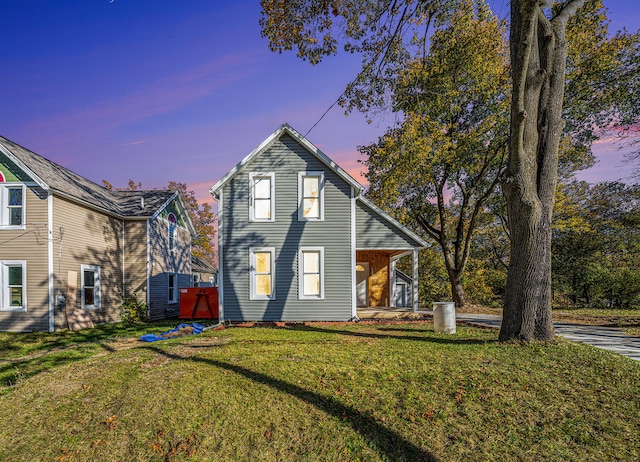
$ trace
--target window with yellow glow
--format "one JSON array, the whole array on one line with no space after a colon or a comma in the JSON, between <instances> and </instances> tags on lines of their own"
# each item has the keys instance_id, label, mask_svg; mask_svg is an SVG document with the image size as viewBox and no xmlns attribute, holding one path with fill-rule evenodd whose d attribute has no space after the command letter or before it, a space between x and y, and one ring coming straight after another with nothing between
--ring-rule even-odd
<instances>
[{"instance_id":1,"label":"window with yellow glow","mask_svg":"<svg viewBox=\"0 0 640 462\"><path fill-rule=\"evenodd\" d=\"M324 249L321 247L306 247L299 250L299 299L320 299L324 298L324 284L323 280L324 266Z\"/></svg>"},{"instance_id":2,"label":"window with yellow glow","mask_svg":"<svg viewBox=\"0 0 640 462\"><path fill-rule=\"evenodd\" d=\"M251 269L250 273L251 281L251 299L275 299L274 288L274 248L252 248L250 251L250 257Z\"/></svg>"}]
</instances>

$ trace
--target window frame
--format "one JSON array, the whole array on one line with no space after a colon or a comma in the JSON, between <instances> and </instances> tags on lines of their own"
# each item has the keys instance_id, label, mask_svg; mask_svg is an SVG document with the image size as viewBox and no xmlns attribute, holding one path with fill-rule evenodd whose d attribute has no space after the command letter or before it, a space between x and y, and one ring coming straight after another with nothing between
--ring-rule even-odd
<instances>
[{"instance_id":1,"label":"window frame","mask_svg":"<svg viewBox=\"0 0 640 462\"><path fill-rule=\"evenodd\" d=\"M167 275L167 304L177 304L179 299L178 294L179 293L178 286L178 273L168 272ZM174 281L173 285L171 284L171 280L172 276ZM171 292L173 289L173 297L171 297Z\"/></svg>"},{"instance_id":2,"label":"window frame","mask_svg":"<svg viewBox=\"0 0 640 462\"><path fill-rule=\"evenodd\" d=\"M93 310L97 310L101 308L101 275L100 266L96 265L84 265L84 263L81 267L81 305L82 309ZM94 272L94 283L93 287L94 291L93 298L94 296L94 303L90 305L85 304L85 271L90 271Z\"/></svg>"},{"instance_id":3,"label":"window frame","mask_svg":"<svg viewBox=\"0 0 640 462\"><path fill-rule=\"evenodd\" d=\"M167 217L167 246L170 253L175 253L177 250L177 236L178 238L177 229L178 229L177 218L174 213L170 213ZM174 221L170 221L172 216Z\"/></svg>"},{"instance_id":4,"label":"window frame","mask_svg":"<svg viewBox=\"0 0 640 462\"><path fill-rule=\"evenodd\" d=\"M324 247L318 246L307 246L305 247L300 247L298 251L298 296L299 300L324 300L325 296L325 286L324 277L325 273L324 260ZM305 289L304 278L306 274L318 274L319 280L319 295L305 295ZM304 257L305 253L318 253L319 263L318 273L306 273L304 269Z\"/></svg>"},{"instance_id":5,"label":"window frame","mask_svg":"<svg viewBox=\"0 0 640 462\"><path fill-rule=\"evenodd\" d=\"M2 260L0 263L1 267L0 276L1 285L0 311L7 312L27 312L27 292L26 288L27 282L27 263L23 260ZM9 285L9 267L21 267L22 271L22 306L11 306L11 293Z\"/></svg>"},{"instance_id":6,"label":"window frame","mask_svg":"<svg viewBox=\"0 0 640 462\"><path fill-rule=\"evenodd\" d=\"M324 172L320 171L308 171L302 172L298 172L298 221L324 221L324 199L325 179ZM305 197L304 194L304 178L318 178L318 217L304 217L304 208L303 206Z\"/></svg>"},{"instance_id":7,"label":"window frame","mask_svg":"<svg viewBox=\"0 0 640 462\"><path fill-rule=\"evenodd\" d=\"M251 247L249 250L249 262L250 294L250 300L276 300L276 278L275 255L275 247ZM270 274L271 291L270 295L257 294L256 291L257 285L256 276L263 273L257 273L256 268L256 253L270 253L270 273L264 273L266 274Z\"/></svg>"},{"instance_id":8,"label":"window frame","mask_svg":"<svg viewBox=\"0 0 640 462\"><path fill-rule=\"evenodd\" d=\"M26 205L26 186L21 183L0 183L0 204L2 208L2 212L0 218L1 229L12 230L16 230L25 229ZM13 206L9 204L9 189L21 189L21 204L18 206ZM20 224L16 225L10 224L11 218L11 210L18 208L21 210Z\"/></svg>"},{"instance_id":9,"label":"window frame","mask_svg":"<svg viewBox=\"0 0 640 462\"><path fill-rule=\"evenodd\" d=\"M269 172L265 173L257 172L251 172L249 175L249 195L250 199L249 206L249 218L250 222L275 222L275 172ZM264 179L269 177L270 183L270 189L269 208L270 218L262 218L256 217L255 210L256 199L255 196L255 179ZM261 198L257 200L265 200Z\"/></svg>"}]
</instances>

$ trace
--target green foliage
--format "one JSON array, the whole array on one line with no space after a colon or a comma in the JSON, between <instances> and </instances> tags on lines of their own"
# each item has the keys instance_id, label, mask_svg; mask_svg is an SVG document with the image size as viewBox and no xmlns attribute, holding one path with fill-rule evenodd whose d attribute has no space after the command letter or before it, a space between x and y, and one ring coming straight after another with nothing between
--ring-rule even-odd
<instances>
[{"instance_id":1,"label":"green foliage","mask_svg":"<svg viewBox=\"0 0 640 462\"><path fill-rule=\"evenodd\" d=\"M429 50L423 57L414 59L399 76L394 87L394 108L404 113L405 119L398 127L392 128L375 144L359 148L368 157L364 162L368 169L369 197L414 229L431 238L440 245L456 303L464 306L465 296L461 283L476 226L486 212L484 205L498 185L504 165L507 145L508 71L504 24L497 20L484 3L467 0L460 2L460 9L451 14L447 23L437 27L431 37Z\"/></svg>"},{"instance_id":2,"label":"green foliage","mask_svg":"<svg viewBox=\"0 0 640 462\"><path fill-rule=\"evenodd\" d=\"M563 187L559 193L560 200L556 203L553 243L553 270L555 291L560 297L565 296L571 304L579 306L622 308L640 308L640 279L638 269L640 265L640 231L638 224L640 209L640 185L629 186L615 182L592 185L582 182L575 182Z\"/></svg>"},{"instance_id":3,"label":"green foliage","mask_svg":"<svg viewBox=\"0 0 640 462\"><path fill-rule=\"evenodd\" d=\"M142 323L148 321L148 305L138 299L135 292L131 293L128 293L123 296L123 300L120 309L120 317L122 321L131 324Z\"/></svg>"}]
</instances>

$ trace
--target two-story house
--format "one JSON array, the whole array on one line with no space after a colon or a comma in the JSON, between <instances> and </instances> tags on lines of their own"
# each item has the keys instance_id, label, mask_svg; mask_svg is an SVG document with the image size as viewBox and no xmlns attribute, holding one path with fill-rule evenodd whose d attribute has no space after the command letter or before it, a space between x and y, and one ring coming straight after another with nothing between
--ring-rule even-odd
<instances>
[{"instance_id":1,"label":"two-story house","mask_svg":"<svg viewBox=\"0 0 640 462\"><path fill-rule=\"evenodd\" d=\"M247 156L210 189L218 204L219 307L221 319L227 321L313 321L317 320L344 321L356 318L359 306L393 306L396 300L395 263L400 257L410 255L413 263L412 293L417 295L417 251L428 244L363 197L363 187L345 171L289 125L284 124ZM410 305L417 309L418 299L414 296Z\"/></svg>"},{"instance_id":2,"label":"two-story house","mask_svg":"<svg viewBox=\"0 0 640 462\"><path fill-rule=\"evenodd\" d=\"M135 294L143 302L147 303L151 320L179 314L179 286L191 286L191 240L195 232L179 193L166 190L144 191L111 191L0 136L0 331L52 331L67 327L69 309L83 310L95 324L117 321L124 293ZM75 306L70 306L66 298L76 301ZM68 297L70 286L75 297Z\"/></svg>"}]
</instances>

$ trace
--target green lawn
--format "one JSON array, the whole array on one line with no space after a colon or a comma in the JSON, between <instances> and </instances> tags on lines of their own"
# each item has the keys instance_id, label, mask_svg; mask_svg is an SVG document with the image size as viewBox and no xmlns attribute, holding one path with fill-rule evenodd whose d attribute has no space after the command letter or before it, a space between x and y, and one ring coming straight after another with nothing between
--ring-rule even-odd
<instances>
[{"instance_id":1,"label":"green lawn","mask_svg":"<svg viewBox=\"0 0 640 462\"><path fill-rule=\"evenodd\" d=\"M275 328L232 328L146 345L128 338L113 338L118 329L70 334L0 334L0 460L24 461L153 460L367 460L499 460L639 460L640 452L640 364L614 354L562 340L550 345L497 344L497 331L458 326L457 335L434 334L432 323L417 322L402 324L299 325ZM166 325L155 325L144 332L166 330Z\"/></svg>"}]
</instances>

